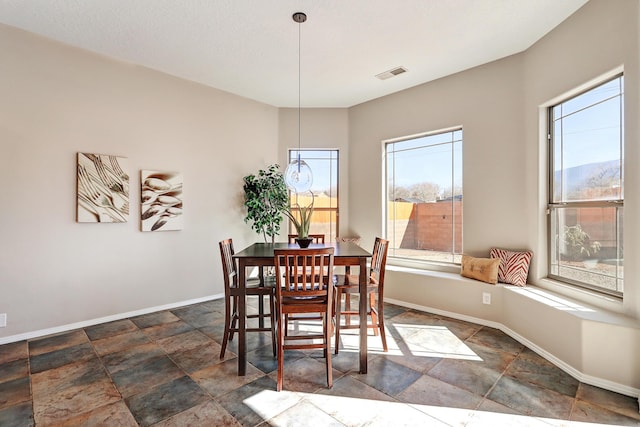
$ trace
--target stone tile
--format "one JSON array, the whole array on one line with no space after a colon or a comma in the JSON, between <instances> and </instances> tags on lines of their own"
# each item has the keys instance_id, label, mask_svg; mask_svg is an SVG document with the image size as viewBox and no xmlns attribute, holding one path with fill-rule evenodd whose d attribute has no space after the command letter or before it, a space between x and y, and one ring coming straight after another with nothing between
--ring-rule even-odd
<instances>
[{"instance_id":1,"label":"stone tile","mask_svg":"<svg viewBox=\"0 0 640 427\"><path fill-rule=\"evenodd\" d=\"M441 317L436 323L437 326L443 326L445 327L461 340L466 340L480 330L483 327L469 322L446 317Z\"/></svg>"},{"instance_id":2,"label":"stone tile","mask_svg":"<svg viewBox=\"0 0 640 427\"><path fill-rule=\"evenodd\" d=\"M481 397L485 395L497 381L501 377L501 373L489 368L481 361L474 361L450 359L444 359L428 372L429 376L440 380L468 391Z\"/></svg>"},{"instance_id":3,"label":"stone tile","mask_svg":"<svg viewBox=\"0 0 640 427\"><path fill-rule=\"evenodd\" d=\"M65 365L82 361L87 361L97 357L97 356L93 348L89 342L85 342L74 346L61 348L47 353L44 353L31 357L30 362L30 368L32 375L46 370L58 368Z\"/></svg>"},{"instance_id":4,"label":"stone tile","mask_svg":"<svg viewBox=\"0 0 640 427\"><path fill-rule=\"evenodd\" d=\"M458 337L448 328L442 325L400 325L396 324L395 328L401 336L402 342L399 346L402 354L409 354L420 357L443 358L457 358L478 359L478 357L464 341Z\"/></svg>"},{"instance_id":5,"label":"stone tile","mask_svg":"<svg viewBox=\"0 0 640 427\"><path fill-rule=\"evenodd\" d=\"M268 424L277 426L280 425L305 426L312 427L316 426L320 427L325 426L346 426L339 421L307 401L304 400L281 413L270 420Z\"/></svg>"},{"instance_id":6,"label":"stone tile","mask_svg":"<svg viewBox=\"0 0 640 427\"><path fill-rule=\"evenodd\" d=\"M120 352L129 348L148 343L150 342L149 338L142 332L136 328L135 330L104 338L95 340L92 343L98 355L103 356L116 352Z\"/></svg>"},{"instance_id":7,"label":"stone tile","mask_svg":"<svg viewBox=\"0 0 640 427\"><path fill-rule=\"evenodd\" d=\"M408 310L403 313L395 316L394 315L393 322L394 325L417 325L421 326L430 325L437 325L440 318L436 315L430 313L422 312L414 310Z\"/></svg>"},{"instance_id":8,"label":"stone tile","mask_svg":"<svg viewBox=\"0 0 640 427\"><path fill-rule=\"evenodd\" d=\"M529 383L552 390L570 397L575 397L579 385L579 381L548 361L529 350L523 353L512 362L505 374L520 381Z\"/></svg>"},{"instance_id":9,"label":"stone tile","mask_svg":"<svg viewBox=\"0 0 640 427\"><path fill-rule=\"evenodd\" d=\"M29 349L27 341L20 341L18 342L0 345L0 365L20 359L25 359L29 357Z\"/></svg>"},{"instance_id":10,"label":"stone tile","mask_svg":"<svg viewBox=\"0 0 640 427\"><path fill-rule=\"evenodd\" d=\"M143 331L149 338L153 340L157 340L168 337L184 333L190 331L194 329L191 325L179 320L174 322L162 324L143 329Z\"/></svg>"},{"instance_id":11,"label":"stone tile","mask_svg":"<svg viewBox=\"0 0 640 427\"><path fill-rule=\"evenodd\" d=\"M332 365L334 369L342 373L358 373L359 369L359 353L357 349L349 351L345 350L341 350L338 355L334 354L332 356ZM368 359L369 363L374 358L379 356L369 355ZM293 351L286 351L286 355L289 356Z\"/></svg>"},{"instance_id":12,"label":"stone tile","mask_svg":"<svg viewBox=\"0 0 640 427\"><path fill-rule=\"evenodd\" d=\"M321 389L317 393L306 395L305 399L344 424L349 426L358 425L364 425L369 421L381 415L390 410L398 411L401 405L397 400L348 375L335 380L332 389ZM385 402L395 403L387 406Z\"/></svg>"},{"instance_id":13,"label":"stone tile","mask_svg":"<svg viewBox=\"0 0 640 427\"><path fill-rule=\"evenodd\" d=\"M175 322L181 319L169 311L161 311L157 312L134 317L130 319L137 327L143 329L164 324Z\"/></svg>"},{"instance_id":14,"label":"stone tile","mask_svg":"<svg viewBox=\"0 0 640 427\"><path fill-rule=\"evenodd\" d=\"M508 376L503 376L497 383L487 396L489 399L513 409L525 415L540 417L544 417L564 419L568 419L570 414L574 399L551 390L544 389L526 382L522 382Z\"/></svg>"},{"instance_id":15,"label":"stone tile","mask_svg":"<svg viewBox=\"0 0 640 427\"><path fill-rule=\"evenodd\" d=\"M24 377L28 377L29 371L28 359L24 358L0 364L0 372L3 372L0 376L0 383L6 382L12 380Z\"/></svg>"},{"instance_id":16,"label":"stone tile","mask_svg":"<svg viewBox=\"0 0 640 427\"><path fill-rule=\"evenodd\" d=\"M108 379L105 369L98 358L95 357L86 361L81 361L31 375L32 391L34 398L39 398L50 394L54 394L66 389L76 387L76 388L85 386Z\"/></svg>"},{"instance_id":17,"label":"stone tile","mask_svg":"<svg viewBox=\"0 0 640 427\"><path fill-rule=\"evenodd\" d=\"M277 368L277 359L273 354L273 350L272 346L264 345L247 353L247 361L260 370L265 373L269 373L275 371ZM285 363L289 362L296 359L294 355L298 358L304 357L303 352L285 351Z\"/></svg>"},{"instance_id":18,"label":"stone tile","mask_svg":"<svg viewBox=\"0 0 640 427\"><path fill-rule=\"evenodd\" d=\"M20 403L29 401L31 399L30 382L29 376L20 378L0 383L0 409L4 409Z\"/></svg>"},{"instance_id":19,"label":"stone tile","mask_svg":"<svg viewBox=\"0 0 640 427\"><path fill-rule=\"evenodd\" d=\"M36 425L56 425L71 418L94 410L102 406L117 402L122 398L107 376L103 367L96 358L89 361L66 365L56 369L48 370L32 376L33 408Z\"/></svg>"},{"instance_id":20,"label":"stone tile","mask_svg":"<svg viewBox=\"0 0 640 427\"><path fill-rule=\"evenodd\" d=\"M399 315L404 313L409 310L408 308L388 303L384 303L384 314L385 320L389 319L389 320Z\"/></svg>"},{"instance_id":21,"label":"stone tile","mask_svg":"<svg viewBox=\"0 0 640 427\"><path fill-rule=\"evenodd\" d=\"M148 343L129 348L125 350L109 354L103 357L102 360L109 373L114 374L120 371L136 367L141 363L149 359L166 355L164 352L156 343Z\"/></svg>"},{"instance_id":22,"label":"stone tile","mask_svg":"<svg viewBox=\"0 0 640 427\"><path fill-rule=\"evenodd\" d=\"M178 414L168 419L155 424L154 427L173 427L196 426L236 427L240 427L242 425L219 404L211 400L208 400L192 408Z\"/></svg>"},{"instance_id":23,"label":"stone tile","mask_svg":"<svg viewBox=\"0 0 640 427\"><path fill-rule=\"evenodd\" d=\"M421 377L403 391L397 395L398 400L408 403L435 406L441 406L465 409L476 409L482 401L482 397L455 386L426 375Z\"/></svg>"},{"instance_id":24,"label":"stone tile","mask_svg":"<svg viewBox=\"0 0 640 427\"><path fill-rule=\"evenodd\" d=\"M588 402L635 419L640 419L640 415L637 398L624 395L593 386L581 383L576 394L577 399Z\"/></svg>"},{"instance_id":25,"label":"stone tile","mask_svg":"<svg viewBox=\"0 0 640 427\"><path fill-rule=\"evenodd\" d=\"M389 395L393 396L397 395L406 389L418 379L421 375L419 372L383 358L377 358L368 362L368 369L367 374L352 374L356 379L377 389Z\"/></svg>"},{"instance_id":26,"label":"stone tile","mask_svg":"<svg viewBox=\"0 0 640 427\"><path fill-rule=\"evenodd\" d=\"M45 353L89 342L86 333L82 330L75 330L75 331L33 340L28 342L30 357L36 356Z\"/></svg>"},{"instance_id":27,"label":"stone tile","mask_svg":"<svg viewBox=\"0 0 640 427\"><path fill-rule=\"evenodd\" d=\"M129 319L120 320L91 326L84 329L84 330L91 341L102 339L137 330L137 326Z\"/></svg>"},{"instance_id":28,"label":"stone tile","mask_svg":"<svg viewBox=\"0 0 640 427\"><path fill-rule=\"evenodd\" d=\"M382 427L391 426L404 426L411 427L416 426L443 427L457 424L444 423L435 418L419 405L411 405L380 402L381 409L387 408L378 414L366 424L367 427L372 426L378 426ZM433 411L435 410L432 406L429 410Z\"/></svg>"},{"instance_id":29,"label":"stone tile","mask_svg":"<svg viewBox=\"0 0 640 427\"><path fill-rule=\"evenodd\" d=\"M56 427L94 426L97 427L101 426L118 427L137 427L138 424L129 410L124 401L120 400L114 403L102 406L93 410L68 419L56 425Z\"/></svg>"},{"instance_id":30,"label":"stone tile","mask_svg":"<svg viewBox=\"0 0 640 427\"><path fill-rule=\"evenodd\" d=\"M202 328L219 322L224 319L224 308L222 312L212 310L206 306L200 305L193 306L172 310L172 313L187 323L196 328Z\"/></svg>"},{"instance_id":31,"label":"stone tile","mask_svg":"<svg viewBox=\"0 0 640 427\"><path fill-rule=\"evenodd\" d=\"M467 340L468 343L474 343L482 345L489 348L496 349L516 355L520 353L525 347L520 343L503 332L498 329L484 326Z\"/></svg>"},{"instance_id":32,"label":"stone tile","mask_svg":"<svg viewBox=\"0 0 640 427\"><path fill-rule=\"evenodd\" d=\"M555 426L559 427L568 425L563 421L559 421L559 424L555 424L554 421L547 418L543 419L539 419L534 417L519 414L515 411L511 411L507 408L497 403L486 400L477 410L473 412L465 424L465 427L489 427L498 426L521 427L548 427Z\"/></svg>"},{"instance_id":33,"label":"stone tile","mask_svg":"<svg viewBox=\"0 0 640 427\"><path fill-rule=\"evenodd\" d=\"M157 344L167 353L172 353L181 350L188 350L207 345L214 341L198 330L192 330L184 333L157 340Z\"/></svg>"},{"instance_id":34,"label":"stone tile","mask_svg":"<svg viewBox=\"0 0 640 427\"><path fill-rule=\"evenodd\" d=\"M235 359L236 355L230 351L226 351L225 358L222 360L219 359L220 349L221 345L212 340L211 339L208 344L188 350L183 350L170 354L170 358L182 369L189 374L215 365L227 360Z\"/></svg>"},{"instance_id":35,"label":"stone tile","mask_svg":"<svg viewBox=\"0 0 640 427\"><path fill-rule=\"evenodd\" d=\"M492 401L488 399L484 399L477 409L479 411L480 411L509 414L516 415L521 415L519 412L513 409L496 402Z\"/></svg>"},{"instance_id":36,"label":"stone tile","mask_svg":"<svg viewBox=\"0 0 640 427\"><path fill-rule=\"evenodd\" d=\"M267 346L270 352L272 347L272 340L270 332L251 332L246 334L246 347L248 352ZM217 342L221 344L223 335L223 327L218 331L216 331L211 328L203 328L201 331ZM238 346L239 338L237 332L233 337L232 341L228 341L227 346L227 351L231 351L237 354L238 352Z\"/></svg>"},{"instance_id":37,"label":"stone tile","mask_svg":"<svg viewBox=\"0 0 640 427\"><path fill-rule=\"evenodd\" d=\"M264 375L264 373L251 365L247 363L246 376L237 376L238 368L238 364L236 359L232 359L192 373L190 376L205 390L214 397L220 396L251 382Z\"/></svg>"},{"instance_id":38,"label":"stone tile","mask_svg":"<svg viewBox=\"0 0 640 427\"><path fill-rule=\"evenodd\" d=\"M255 426L281 413L301 401L302 397L298 393L286 391L276 392L276 383L271 377L263 376L232 391L217 398L217 400L242 426Z\"/></svg>"},{"instance_id":39,"label":"stone tile","mask_svg":"<svg viewBox=\"0 0 640 427\"><path fill-rule=\"evenodd\" d=\"M35 425L32 408L32 403L29 401L7 407L2 410L0 406L0 426L7 427L31 427Z\"/></svg>"},{"instance_id":40,"label":"stone tile","mask_svg":"<svg viewBox=\"0 0 640 427\"><path fill-rule=\"evenodd\" d=\"M283 385L283 390L301 392L311 393L328 388L327 383L327 377L326 364L324 359L316 359L309 357L305 357L288 362L285 360L284 366ZM332 368L333 381L336 381L343 374ZM275 370L268 375L277 381L278 370Z\"/></svg>"},{"instance_id":41,"label":"stone tile","mask_svg":"<svg viewBox=\"0 0 640 427\"><path fill-rule=\"evenodd\" d=\"M184 376L150 389L149 390L126 399L126 403L137 422L142 426L149 426L166 419L211 399L190 377Z\"/></svg>"},{"instance_id":42,"label":"stone tile","mask_svg":"<svg viewBox=\"0 0 640 427\"><path fill-rule=\"evenodd\" d=\"M636 413L636 417L633 418L597 405L591 402L580 400L578 398L571 415L571 420L576 421L608 425L623 426L640 426L640 416Z\"/></svg>"},{"instance_id":43,"label":"stone tile","mask_svg":"<svg viewBox=\"0 0 640 427\"><path fill-rule=\"evenodd\" d=\"M118 371L112 374L112 380L123 397L129 397L170 381L181 377L185 374L166 356L160 356L140 361L137 365L123 370Z\"/></svg>"}]
</instances>

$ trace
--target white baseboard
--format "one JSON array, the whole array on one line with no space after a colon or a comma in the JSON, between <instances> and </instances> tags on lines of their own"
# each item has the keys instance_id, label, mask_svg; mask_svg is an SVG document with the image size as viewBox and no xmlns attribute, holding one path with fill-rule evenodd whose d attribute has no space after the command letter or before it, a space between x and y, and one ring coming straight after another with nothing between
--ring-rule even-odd
<instances>
[{"instance_id":1,"label":"white baseboard","mask_svg":"<svg viewBox=\"0 0 640 427\"><path fill-rule=\"evenodd\" d=\"M570 365L554 356L519 334L500 323L489 321L482 319L442 310L430 307L422 306L397 300L385 298L385 302L391 303L401 306L431 313L445 316L498 329L527 347L559 368L579 381L591 385L622 394L633 397L637 397L640 404L640 389L635 388L600 378L584 374Z\"/></svg>"},{"instance_id":2,"label":"white baseboard","mask_svg":"<svg viewBox=\"0 0 640 427\"><path fill-rule=\"evenodd\" d=\"M52 335L62 333L103 323L115 321L147 314L159 311L168 310L185 306L217 299L224 298L224 294L218 294L159 306L151 307L124 313L120 313L95 319L38 330L22 334L14 335L0 338L0 345Z\"/></svg>"}]
</instances>

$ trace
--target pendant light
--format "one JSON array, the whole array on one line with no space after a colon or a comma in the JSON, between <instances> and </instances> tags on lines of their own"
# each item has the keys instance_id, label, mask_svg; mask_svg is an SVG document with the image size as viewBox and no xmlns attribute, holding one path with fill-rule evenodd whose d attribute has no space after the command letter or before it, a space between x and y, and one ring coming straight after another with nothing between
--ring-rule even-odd
<instances>
[{"instance_id":1,"label":"pendant light","mask_svg":"<svg viewBox=\"0 0 640 427\"><path fill-rule=\"evenodd\" d=\"M306 13L298 12L292 15L293 20L299 24L298 53L298 142L298 149L296 159L290 162L285 172L285 182L290 189L296 193L301 193L310 190L313 180L312 172L310 167L305 161L301 159L300 151L301 137L301 105L300 101L301 83L300 71L301 55L301 24L305 22L307 18Z\"/></svg>"}]
</instances>

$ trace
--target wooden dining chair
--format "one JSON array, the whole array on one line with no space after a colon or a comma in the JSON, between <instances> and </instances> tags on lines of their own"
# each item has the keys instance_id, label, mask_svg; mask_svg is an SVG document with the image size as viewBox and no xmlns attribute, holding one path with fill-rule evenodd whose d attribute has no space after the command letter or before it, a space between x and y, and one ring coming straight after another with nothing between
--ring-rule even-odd
<instances>
[{"instance_id":1,"label":"wooden dining chair","mask_svg":"<svg viewBox=\"0 0 640 427\"><path fill-rule=\"evenodd\" d=\"M366 328L373 328L375 336L380 334L384 351L388 351L385 333L383 303L385 268L389 241L376 236L371 262L367 277L367 289L368 303L367 318L371 317L371 321ZM344 274L335 276L336 289L335 308L335 341L334 352L338 355L340 333L340 329L358 329L360 325L351 325L350 317L359 315L359 310L352 310L351 305L350 294L359 294L359 275ZM341 321L342 315L346 317L344 325ZM341 309L344 296L345 308Z\"/></svg>"},{"instance_id":2,"label":"wooden dining chair","mask_svg":"<svg viewBox=\"0 0 640 427\"><path fill-rule=\"evenodd\" d=\"M273 283L269 283L261 284L259 279L249 279L246 284L246 288L245 295L242 294L238 285L238 274L235 260L233 259L234 251L232 239L227 239L219 242L222 263L225 291L225 325L220 355L220 359L224 358L228 341L231 341L235 332L239 332L239 328L236 325L239 319L238 310L238 298L244 298L245 296L257 296L262 299L267 295L269 298L269 310L267 313L260 310L258 314L245 315L247 319L257 319L261 321L267 318L269 319L269 327L265 327L245 328L246 332L271 332L273 352L276 356L276 342L275 327L276 323L275 306L275 288Z\"/></svg>"},{"instance_id":3,"label":"wooden dining chair","mask_svg":"<svg viewBox=\"0 0 640 427\"><path fill-rule=\"evenodd\" d=\"M277 384L277 391L281 391L283 386L284 370L284 351L292 349L323 349L326 362L328 388L332 387L331 339L333 326L332 318L334 290L332 275L334 260L334 247L314 249L283 249L274 251L274 264L276 268L276 310L278 314L277 329L277 357L278 361ZM284 328L288 328L288 324L285 320L288 316L298 314L319 314L322 319L322 333L313 333L285 334Z\"/></svg>"},{"instance_id":4,"label":"wooden dining chair","mask_svg":"<svg viewBox=\"0 0 640 427\"><path fill-rule=\"evenodd\" d=\"M325 242L325 235L323 234L309 234L308 237L312 239L313 239L312 243L320 244L324 244ZM288 242L291 244L295 243L295 239L298 238L298 234L288 234Z\"/></svg>"}]
</instances>

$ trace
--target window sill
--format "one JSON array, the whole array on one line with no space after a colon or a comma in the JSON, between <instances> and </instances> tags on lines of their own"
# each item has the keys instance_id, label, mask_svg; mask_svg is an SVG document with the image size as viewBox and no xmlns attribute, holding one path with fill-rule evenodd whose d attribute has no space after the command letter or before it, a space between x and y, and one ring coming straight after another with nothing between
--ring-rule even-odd
<instances>
[{"instance_id":1,"label":"window sill","mask_svg":"<svg viewBox=\"0 0 640 427\"><path fill-rule=\"evenodd\" d=\"M537 281L535 285L542 289L570 298L613 313L624 314L623 299L574 286L545 277Z\"/></svg>"}]
</instances>

